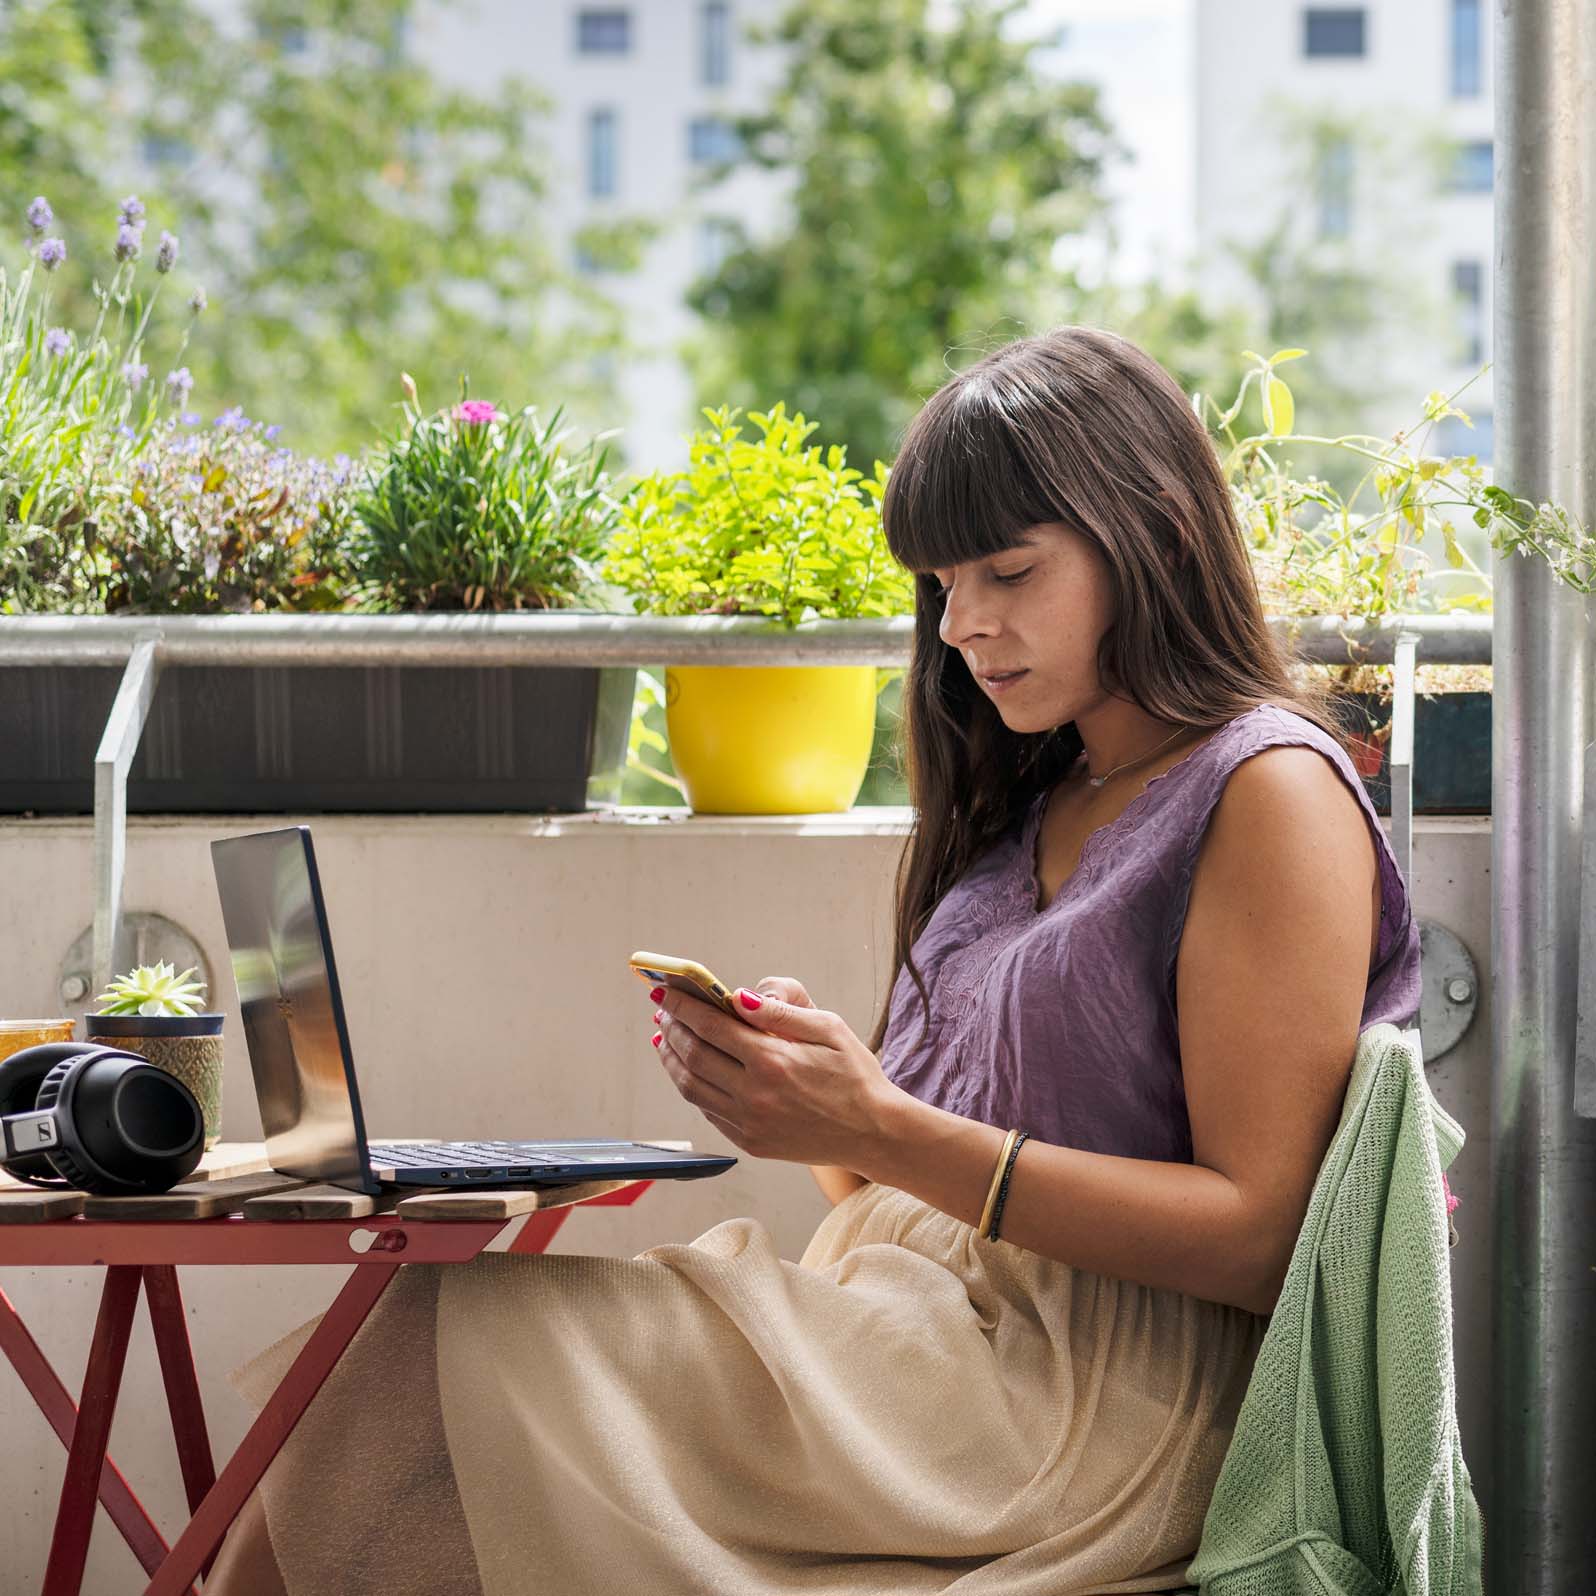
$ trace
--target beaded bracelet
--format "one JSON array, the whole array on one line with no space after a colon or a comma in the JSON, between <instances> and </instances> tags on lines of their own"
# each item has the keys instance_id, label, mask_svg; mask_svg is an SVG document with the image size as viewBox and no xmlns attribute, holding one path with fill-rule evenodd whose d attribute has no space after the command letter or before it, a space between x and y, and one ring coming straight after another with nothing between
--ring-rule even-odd
<instances>
[{"instance_id":1,"label":"beaded bracelet","mask_svg":"<svg viewBox=\"0 0 1596 1596\"><path fill-rule=\"evenodd\" d=\"M1020 1130L1009 1151L986 1238L993 1241L999 1239L999 1224L1005 1203L1014 1166L1020 1147L1028 1138L1028 1133Z\"/></svg>"}]
</instances>

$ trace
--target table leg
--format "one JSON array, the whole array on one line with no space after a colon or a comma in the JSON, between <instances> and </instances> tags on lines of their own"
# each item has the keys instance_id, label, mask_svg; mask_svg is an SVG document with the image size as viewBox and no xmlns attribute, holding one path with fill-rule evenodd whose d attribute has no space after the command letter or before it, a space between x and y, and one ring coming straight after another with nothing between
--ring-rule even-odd
<instances>
[{"instance_id":1,"label":"table leg","mask_svg":"<svg viewBox=\"0 0 1596 1596\"><path fill-rule=\"evenodd\" d=\"M4 1294L0 1290L0 1345L43 1415L65 1447L71 1448L78 1412L77 1405ZM99 1480L99 1500L147 1574L153 1574L167 1556L169 1548L115 1464L108 1456Z\"/></svg>"},{"instance_id":2,"label":"table leg","mask_svg":"<svg viewBox=\"0 0 1596 1596\"><path fill-rule=\"evenodd\" d=\"M536 1210L527 1216L525 1222L506 1250L511 1253L524 1254L542 1254L573 1209L569 1206L545 1210Z\"/></svg>"},{"instance_id":3,"label":"table leg","mask_svg":"<svg viewBox=\"0 0 1596 1596\"><path fill-rule=\"evenodd\" d=\"M144 1284L190 1514L196 1511L215 1481L215 1468L175 1265L145 1265ZM209 1573L209 1558L202 1572Z\"/></svg>"},{"instance_id":4,"label":"table leg","mask_svg":"<svg viewBox=\"0 0 1596 1596\"><path fill-rule=\"evenodd\" d=\"M79 1596L102 1472L142 1274L140 1265L108 1266L57 1515L43 1588L43 1596Z\"/></svg>"},{"instance_id":5,"label":"table leg","mask_svg":"<svg viewBox=\"0 0 1596 1596\"><path fill-rule=\"evenodd\" d=\"M171 1553L147 1587L143 1596L182 1596L201 1569L211 1559L237 1515L400 1266L396 1263L357 1266L173 1547Z\"/></svg>"}]
</instances>

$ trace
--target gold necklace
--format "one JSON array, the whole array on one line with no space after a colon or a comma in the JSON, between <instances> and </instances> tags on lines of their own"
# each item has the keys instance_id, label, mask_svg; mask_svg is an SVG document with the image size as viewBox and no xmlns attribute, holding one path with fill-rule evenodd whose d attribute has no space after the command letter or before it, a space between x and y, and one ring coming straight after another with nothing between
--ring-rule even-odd
<instances>
[{"instance_id":1,"label":"gold necklace","mask_svg":"<svg viewBox=\"0 0 1596 1596\"><path fill-rule=\"evenodd\" d=\"M1186 728L1182 727L1178 729L1157 746L1134 759L1118 766L1101 776L1092 776L1089 769L1088 784L1095 788L1100 788L1115 774L1133 765L1143 762L1181 734Z\"/></svg>"}]
</instances>

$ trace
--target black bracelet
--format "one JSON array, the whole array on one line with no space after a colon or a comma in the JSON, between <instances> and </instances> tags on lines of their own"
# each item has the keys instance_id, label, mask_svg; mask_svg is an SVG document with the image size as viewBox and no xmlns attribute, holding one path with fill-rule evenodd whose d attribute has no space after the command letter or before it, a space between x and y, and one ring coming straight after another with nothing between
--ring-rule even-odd
<instances>
[{"instance_id":1,"label":"black bracelet","mask_svg":"<svg viewBox=\"0 0 1596 1596\"><path fill-rule=\"evenodd\" d=\"M1005 1166L986 1239L994 1241L999 1239L999 1223L1005 1203L1014 1165L1020 1148L1028 1138L1028 1133L1021 1131L1017 1136L1012 1146Z\"/></svg>"}]
</instances>

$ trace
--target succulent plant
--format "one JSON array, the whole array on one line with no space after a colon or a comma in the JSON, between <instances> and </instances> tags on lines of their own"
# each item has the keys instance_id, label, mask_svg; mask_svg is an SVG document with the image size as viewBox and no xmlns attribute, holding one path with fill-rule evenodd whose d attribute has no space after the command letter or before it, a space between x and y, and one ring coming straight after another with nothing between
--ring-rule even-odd
<instances>
[{"instance_id":1,"label":"succulent plant","mask_svg":"<svg viewBox=\"0 0 1596 1596\"><path fill-rule=\"evenodd\" d=\"M198 972L194 966L177 975L171 963L161 962L154 966L142 966L114 979L98 999L101 1006L97 1013L148 1016L190 1016L201 1012L205 994L204 983L192 979Z\"/></svg>"}]
</instances>

